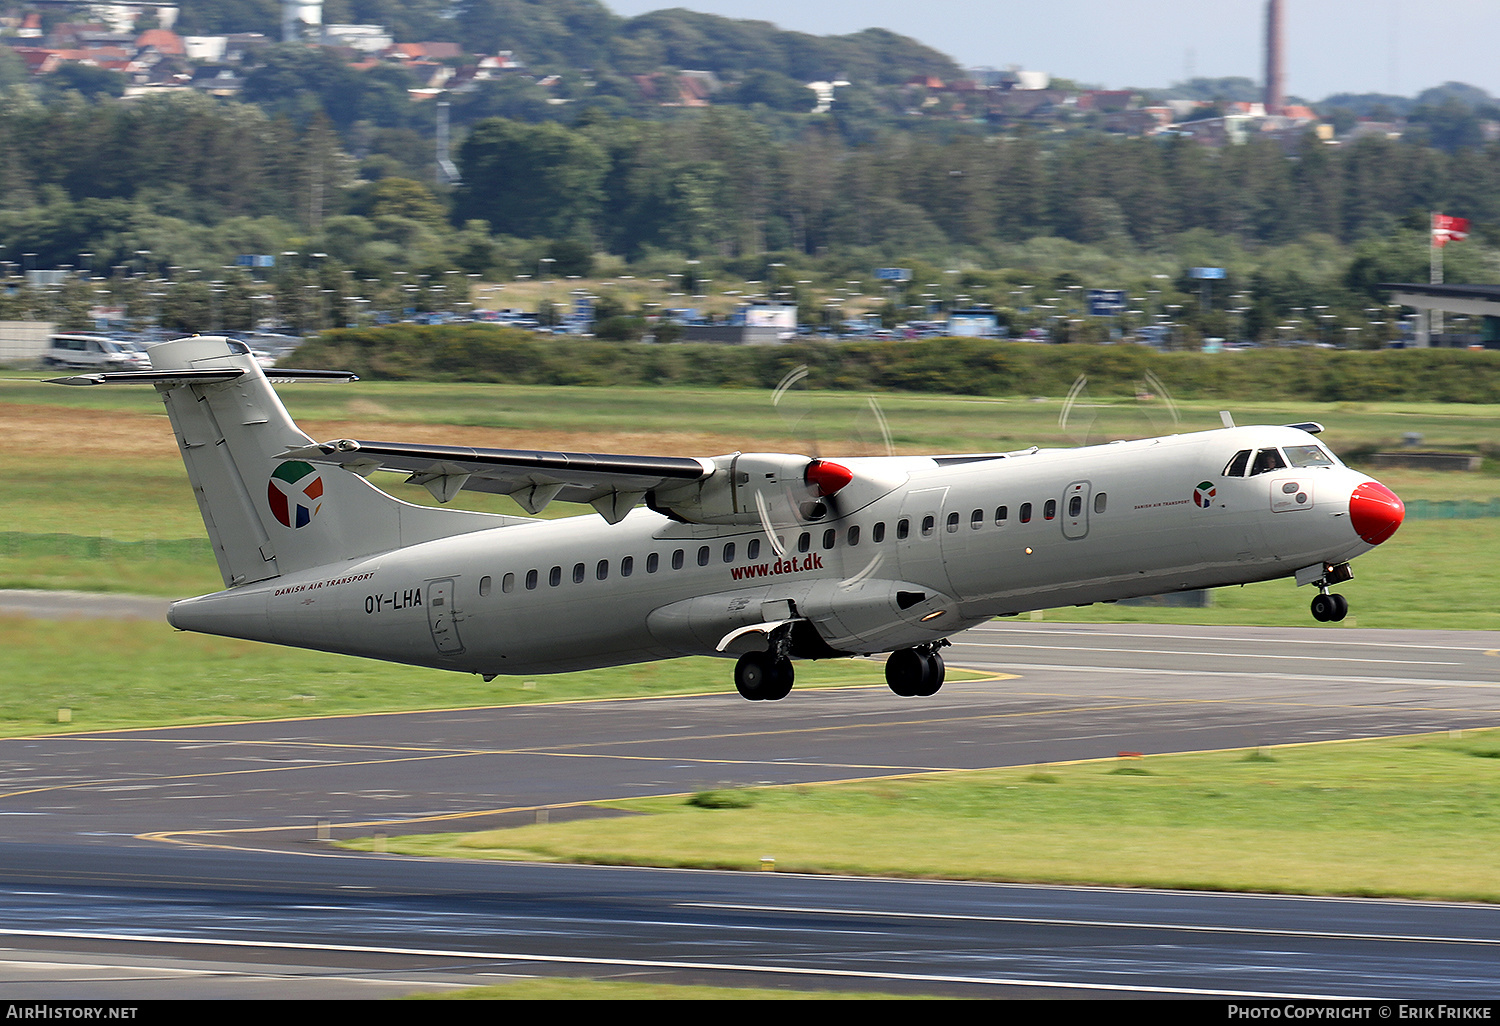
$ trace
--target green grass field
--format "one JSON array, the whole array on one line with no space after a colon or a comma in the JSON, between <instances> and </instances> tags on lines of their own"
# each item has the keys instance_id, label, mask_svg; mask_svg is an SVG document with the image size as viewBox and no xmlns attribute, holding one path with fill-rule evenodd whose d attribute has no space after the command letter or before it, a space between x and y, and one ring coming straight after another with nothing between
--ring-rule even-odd
<instances>
[{"instance_id":1,"label":"green grass field","mask_svg":"<svg viewBox=\"0 0 1500 1026\"><path fill-rule=\"evenodd\" d=\"M271 719L396 711L415 708L449 708L639 697L732 690L729 660L691 658L565 674L499 678L487 684L477 676L176 631L164 623L112 621L53 621L0 617L0 737L186 723ZM883 685L883 665L861 659L798 663L799 687ZM69 723L58 723L58 709L71 711Z\"/></svg>"},{"instance_id":2,"label":"green grass field","mask_svg":"<svg viewBox=\"0 0 1500 1026\"><path fill-rule=\"evenodd\" d=\"M414 855L757 870L771 858L777 871L1317 894L1388 895L1467 901L1500 901L1500 857L1492 842L1500 811L1500 730L1467 734L1311 745L924 776L835 785L750 789L695 798L680 797L600 803L641 815L482 832L389 839L386 849Z\"/></svg>"},{"instance_id":3,"label":"green grass field","mask_svg":"<svg viewBox=\"0 0 1500 1026\"><path fill-rule=\"evenodd\" d=\"M27 380L0 380L0 411L11 436L43 442L10 447L0 458L8 488L0 496L0 587L79 589L177 597L222 587L166 421L153 396L131 388L68 388ZM171 632L165 625L71 624L66 636L98 639L60 648L33 621L5 624L4 678L31 683L0 705L7 732L43 729L62 705L76 707L77 727L394 709L416 692L435 705L489 704L511 689L523 700L677 689L703 672L690 661L606 672L608 684L585 675L540 678L532 689L508 679L480 688L476 678ZM685 423L708 439L748 432L747 446L788 443L786 422L759 392L360 383L350 386L298 386L283 390L295 415L319 425L358 426L370 435L400 438L415 430L435 436L476 423L505 432L538 432L540 423L569 438L628 425L627 440L677 439ZM1355 562L1356 579L1341 589L1353 603L1348 626L1500 629L1500 561L1473 557L1500 548L1500 519L1409 521L1390 542ZM1059 442L1057 403L888 395L881 400L903 449L972 449ZM1259 419L1275 422L1310 416L1344 427L1355 445L1414 429L1446 448L1474 447L1500 427L1500 408L1408 405L1326 409L1282 405L1254 407ZM1105 605L1044 611L1044 618L1066 621L1308 625L1308 591L1280 581L1214 592L1214 605L1203 609ZM1409 498L1490 498L1500 493L1500 475L1398 471L1381 477ZM821 392L798 399L821 419L818 434L831 439L860 420L862 397ZM808 664L801 678L871 679L863 663ZM1143 431L1164 411L1126 404L1101 411L1122 426L1133 417ZM510 499L464 493L462 505L514 512ZM1188 404L1182 418L1196 428L1217 425L1217 411ZM432 502L426 492L389 475L382 483L409 501ZM191 687L178 687L172 675L185 662L194 667ZM554 503L549 515L578 514L581 508ZM50 443L59 450L40 456L35 445Z\"/></svg>"},{"instance_id":4,"label":"green grass field","mask_svg":"<svg viewBox=\"0 0 1500 1026\"><path fill-rule=\"evenodd\" d=\"M751 444L803 451L815 444L826 454L873 452L881 441L865 395L846 392L794 392L775 408L767 391L754 389L624 388L364 381L346 385L304 384L280 387L284 403L298 421L362 423L373 432L366 437L393 438L392 430L407 425L443 425L511 432L678 435L685 431L721 437L749 449ZM1500 405L1434 403L1175 402L1177 418L1165 399L1078 401L1065 428L1057 423L1063 403L1059 397L964 397L885 392L875 397L890 427L892 443L902 452L1002 451L1033 445L1070 445L1220 427L1219 411L1228 407L1237 424L1279 424L1315 420L1325 424L1325 438L1336 451L1399 445L1406 432L1422 433L1426 448L1471 450L1500 441ZM81 388L45 384L39 375L12 374L0 381L0 404L147 415L158 420L163 437L171 437L164 413L150 390L126 386Z\"/></svg>"},{"instance_id":5,"label":"green grass field","mask_svg":"<svg viewBox=\"0 0 1500 1026\"><path fill-rule=\"evenodd\" d=\"M0 473L10 486L0 496L0 587L53 587L179 596L221 587L213 559L108 544L206 537L164 415L152 394L132 387L67 388L23 377L0 381L0 413L8 430L56 448L41 455L28 445L0 453ZM796 395L785 412L772 408L763 390L549 388L485 385L362 382L351 385L292 385L282 390L292 414L310 424L373 437L442 439L448 432L482 430L480 444L615 444L624 451L691 453L772 447L877 450L877 436L863 396L833 392ZM1493 596L1500 593L1496 561L1474 561L1473 551L1493 551L1500 519L1408 522L1391 542L1356 562L1357 579L1343 589L1354 600L1356 625L1473 628L1499 627ZM898 450L915 452L1000 450L1171 430L1173 423L1163 402L1118 402L1074 412L1071 431L1058 427L1060 401L897 395L879 397ZM1321 420L1335 449L1396 447L1405 431L1421 432L1430 447L1473 451L1500 438L1500 407L1427 404L1260 404L1234 410L1239 423ZM1307 598L1284 582L1219 591L1210 611L1101 606L1048 612L1049 617L1074 620L1305 624ZM1488 499L1500 496L1500 473L1489 467L1482 473L1384 471L1379 477L1407 499ZM81 558L72 551L50 551L43 536L56 533L106 539L100 555ZM1180 403L1181 430L1217 427L1219 404ZM507 498L462 493L456 506L518 513ZM432 503L426 491L385 474L379 482L407 501ZM548 516L593 511L553 503ZM3 531L33 536L6 546Z\"/></svg>"}]
</instances>

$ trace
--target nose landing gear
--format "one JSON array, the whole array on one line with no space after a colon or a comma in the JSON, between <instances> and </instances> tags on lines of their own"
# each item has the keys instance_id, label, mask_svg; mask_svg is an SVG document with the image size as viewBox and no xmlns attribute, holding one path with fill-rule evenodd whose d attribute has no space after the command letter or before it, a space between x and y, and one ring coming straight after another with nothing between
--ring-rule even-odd
<instances>
[{"instance_id":1,"label":"nose landing gear","mask_svg":"<svg viewBox=\"0 0 1500 1026\"><path fill-rule=\"evenodd\" d=\"M1348 601L1344 596L1323 590L1311 600L1311 611L1314 618L1320 622L1338 622L1344 620L1348 613L1349 607Z\"/></svg>"},{"instance_id":2,"label":"nose landing gear","mask_svg":"<svg viewBox=\"0 0 1500 1026\"><path fill-rule=\"evenodd\" d=\"M888 685L895 694L904 697L927 697L935 694L942 686L945 676L945 666L938 650L951 644L944 639L937 642L893 652L887 661L885 672Z\"/></svg>"},{"instance_id":3,"label":"nose landing gear","mask_svg":"<svg viewBox=\"0 0 1500 1026\"><path fill-rule=\"evenodd\" d=\"M1330 586L1350 581L1354 576L1350 565L1346 562L1337 564L1325 563L1315 564L1298 570L1294 575L1297 586L1314 585L1320 592L1311 600L1311 612L1315 620L1322 622L1337 622L1345 619L1349 609L1348 600L1342 596L1329 592Z\"/></svg>"}]
</instances>

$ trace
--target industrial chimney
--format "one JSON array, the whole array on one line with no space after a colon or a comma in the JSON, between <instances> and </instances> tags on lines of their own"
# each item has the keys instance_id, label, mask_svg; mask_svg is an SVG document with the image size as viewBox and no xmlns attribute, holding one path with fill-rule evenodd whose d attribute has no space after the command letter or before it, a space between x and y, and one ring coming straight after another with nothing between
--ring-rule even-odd
<instances>
[{"instance_id":1,"label":"industrial chimney","mask_svg":"<svg viewBox=\"0 0 1500 1026\"><path fill-rule=\"evenodd\" d=\"M1282 0L1268 0L1266 20L1264 107L1268 115L1281 115L1285 102L1283 46L1284 39Z\"/></svg>"}]
</instances>

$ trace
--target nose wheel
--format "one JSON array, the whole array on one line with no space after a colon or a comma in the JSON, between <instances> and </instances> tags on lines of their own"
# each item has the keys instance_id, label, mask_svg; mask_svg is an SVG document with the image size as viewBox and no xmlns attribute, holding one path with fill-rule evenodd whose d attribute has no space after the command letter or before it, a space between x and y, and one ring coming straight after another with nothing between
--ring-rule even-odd
<instances>
[{"instance_id":1,"label":"nose wheel","mask_svg":"<svg viewBox=\"0 0 1500 1026\"><path fill-rule=\"evenodd\" d=\"M1315 596L1311 603L1311 611L1314 619L1320 622L1338 622L1344 620L1348 613L1349 605L1347 599L1341 595L1324 591Z\"/></svg>"}]
</instances>

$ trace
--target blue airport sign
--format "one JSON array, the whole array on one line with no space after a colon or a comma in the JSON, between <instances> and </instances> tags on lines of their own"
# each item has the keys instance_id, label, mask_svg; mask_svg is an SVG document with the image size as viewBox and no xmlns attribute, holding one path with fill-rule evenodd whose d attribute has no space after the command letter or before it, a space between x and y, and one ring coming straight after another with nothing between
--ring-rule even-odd
<instances>
[{"instance_id":1,"label":"blue airport sign","mask_svg":"<svg viewBox=\"0 0 1500 1026\"><path fill-rule=\"evenodd\" d=\"M889 268L877 268L874 275L877 280L886 281L905 282L911 280L911 269L901 268L887 267Z\"/></svg>"},{"instance_id":2,"label":"blue airport sign","mask_svg":"<svg viewBox=\"0 0 1500 1026\"><path fill-rule=\"evenodd\" d=\"M1227 276L1225 269L1221 267L1195 267L1190 270L1190 276L1195 279L1223 279Z\"/></svg>"},{"instance_id":3,"label":"blue airport sign","mask_svg":"<svg viewBox=\"0 0 1500 1026\"><path fill-rule=\"evenodd\" d=\"M1124 312L1128 303L1128 294L1123 290L1090 289L1087 293L1088 312L1092 316L1115 316Z\"/></svg>"}]
</instances>

